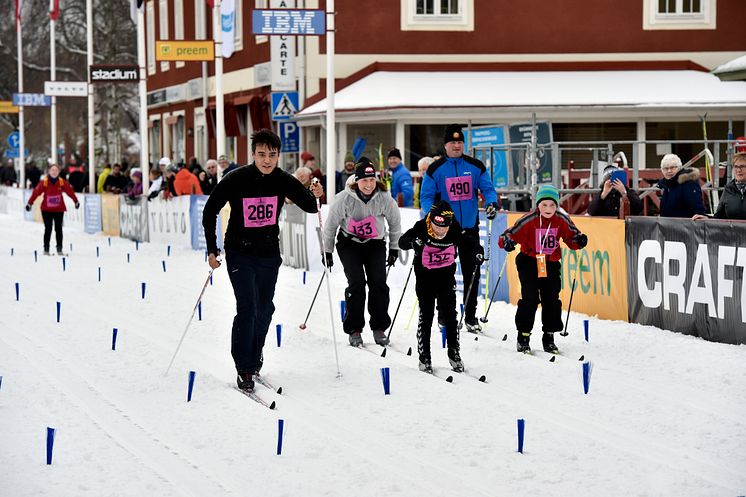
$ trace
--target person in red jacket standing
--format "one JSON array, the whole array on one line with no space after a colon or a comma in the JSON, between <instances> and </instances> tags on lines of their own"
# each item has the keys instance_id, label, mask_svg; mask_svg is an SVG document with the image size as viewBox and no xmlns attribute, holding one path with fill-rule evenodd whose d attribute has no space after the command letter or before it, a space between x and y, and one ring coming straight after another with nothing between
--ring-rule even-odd
<instances>
[{"instance_id":1,"label":"person in red jacket standing","mask_svg":"<svg viewBox=\"0 0 746 497\"><path fill-rule=\"evenodd\" d=\"M80 204L69 182L59 177L61 168L56 164L51 164L48 169L48 175L37 184L25 208L30 211L35 200L40 194L44 196L41 207L42 217L45 225L44 238L44 255L50 255L49 247L53 222L55 230L57 255L63 255L62 247L63 239L62 227L64 214L66 209L62 193L67 194L75 203L75 209L79 208Z\"/></svg>"},{"instance_id":2,"label":"person in red jacket standing","mask_svg":"<svg viewBox=\"0 0 746 497\"><path fill-rule=\"evenodd\" d=\"M543 349L550 353L559 353L554 341L554 333L562 331L563 325L561 317L562 305L559 296L561 288L561 259L560 238L572 251L584 248L588 241L587 236L579 231L565 211L559 209L559 192L554 186L544 185L537 192L537 208L522 217L499 237L499 246L509 252L515 249L517 243L521 245L521 250L515 260L521 286L521 298L518 302L515 323L518 331L517 348L519 352L530 353L530 337L534 324L537 308L540 302L542 309Z\"/></svg>"},{"instance_id":3,"label":"person in red jacket standing","mask_svg":"<svg viewBox=\"0 0 746 497\"><path fill-rule=\"evenodd\" d=\"M173 185L176 195L202 195L203 193L198 178L190 172L188 168L175 164L171 164L170 170L176 169L176 173Z\"/></svg>"}]
</instances>

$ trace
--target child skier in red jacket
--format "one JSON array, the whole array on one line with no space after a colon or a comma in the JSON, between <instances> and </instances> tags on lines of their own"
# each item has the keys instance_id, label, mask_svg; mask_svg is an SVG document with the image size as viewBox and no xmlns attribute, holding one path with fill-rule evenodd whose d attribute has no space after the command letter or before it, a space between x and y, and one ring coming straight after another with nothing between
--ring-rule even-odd
<instances>
[{"instance_id":1,"label":"child skier in red jacket","mask_svg":"<svg viewBox=\"0 0 746 497\"><path fill-rule=\"evenodd\" d=\"M56 247L58 255L63 255L62 245L63 241L62 227L64 214L66 209L63 197L63 193L67 194L75 203L75 209L79 208L79 202L69 182L60 177L60 169L58 165L54 164L49 166L47 176L38 183L27 203L26 210L30 211L36 198L43 194L43 200L41 206L41 212L45 227L44 236L44 254L49 256L49 248L53 223L56 235Z\"/></svg>"},{"instance_id":2,"label":"child skier in red jacket","mask_svg":"<svg viewBox=\"0 0 746 497\"><path fill-rule=\"evenodd\" d=\"M518 303L515 321L518 333L517 342L517 351L530 353L530 337L534 324L537 308L540 302L542 306L543 347L546 352L558 353L553 334L563 329L561 314L562 306L559 296L561 288L561 251L559 243L561 238L571 250L583 249L587 244L587 236L581 233L564 211L558 209L559 198L558 190L549 184L540 188L537 194L537 208L520 218L514 226L504 232L499 238L498 245L509 252L515 249L517 243L521 245L521 251L515 259L521 285L521 298Z\"/></svg>"}]
</instances>

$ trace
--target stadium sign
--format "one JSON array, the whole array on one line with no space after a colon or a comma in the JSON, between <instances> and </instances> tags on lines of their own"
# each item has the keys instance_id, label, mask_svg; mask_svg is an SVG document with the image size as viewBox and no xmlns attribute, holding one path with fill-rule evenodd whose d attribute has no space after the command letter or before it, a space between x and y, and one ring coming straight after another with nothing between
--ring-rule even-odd
<instances>
[{"instance_id":1,"label":"stadium sign","mask_svg":"<svg viewBox=\"0 0 746 497\"><path fill-rule=\"evenodd\" d=\"M90 65L90 79L91 83L118 83L135 82L139 81L139 67L136 65Z\"/></svg>"}]
</instances>

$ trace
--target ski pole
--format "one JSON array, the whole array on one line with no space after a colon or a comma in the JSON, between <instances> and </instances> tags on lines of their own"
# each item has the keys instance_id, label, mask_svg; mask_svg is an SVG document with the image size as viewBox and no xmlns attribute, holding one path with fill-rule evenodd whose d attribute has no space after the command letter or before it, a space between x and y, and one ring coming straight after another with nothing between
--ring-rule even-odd
<instances>
[{"instance_id":1,"label":"ski pole","mask_svg":"<svg viewBox=\"0 0 746 497\"><path fill-rule=\"evenodd\" d=\"M335 359L337 371L337 378L341 378L342 375L340 370L338 354L334 320L334 313L332 305L329 270L326 263L324 263L324 271L326 275L326 282L331 321L332 339L333 339ZM326 251L323 231L323 223L322 219L320 198L316 198L319 227L321 234L321 241L323 253L321 258L325 257ZM316 185L320 183L319 178L314 178L313 184Z\"/></svg>"},{"instance_id":2,"label":"ski pole","mask_svg":"<svg viewBox=\"0 0 746 497\"><path fill-rule=\"evenodd\" d=\"M179 342L165 373L167 375L173 363L182 344L199 305L207 287L212 276L214 270L211 268L205 281L198 298L195 304L189 320L186 326Z\"/></svg>"},{"instance_id":3,"label":"ski pole","mask_svg":"<svg viewBox=\"0 0 746 497\"><path fill-rule=\"evenodd\" d=\"M412 272L414 266L414 262L410 267L406 281L399 301L393 318L388 332L387 337L386 343L388 344L392 330L405 294ZM386 347L385 345L382 352L381 357L386 357Z\"/></svg>"},{"instance_id":4,"label":"ski pole","mask_svg":"<svg viewBox=\"0 0 746 497\"><path fill-rule=\"evenodd\" d=\"M308 312L304 321L299 327L302 331L306 329L306 324L311 312L314 305L319 292L323 281L327 273L323 272L321 277L310 306Z\"/></svg>"},{"instance_id":5,"label":"ski pole","mask_svg":"<svg viewBox=\"0 0 746 497\"><path fill-rule=\"evenodd\" d=\"M494 296L496 291L498 287L504 272L508 258L507 253L503 263L497 280L494 286L489 300L489 304L486 310L484 317L479 319L481 322L486 323L488 322L487 316L490 310L492 304L494 300Z\"/></svg>"},{"instance_id":6,"label":"ski pole","mask_svg":"<svg viewBox=\"0 0 746 497\"><path fill-rule=\"evenodd\" d=\"M575 276L574 274L571 290L570 300L569 300L567 313L563 331L559 334L562 336L568 336L569 333L567 331L568 324L570 311L571 309L574 292L576 286L577 270L576 268Z\"/></svg>"},{"instance_id":7,"label":"ski pole","mask_svg":"<svg viewBox=\"0 0 746 497\"><path fill-rule=\"evenodd\" d=\"M409 330L411 326L412 321L415 314L415 312L418 306L418 300L417 298L414 305L413 305L411 314L407 324L405 328L405 330Z\"/></svg>"},{"instance_id":8,"label":"ski pole","mask_svg":"<svg viewBox=\"0 0 746 497\"><path fill-rule=\"evenodd\" d=\"M465 296L464 303L464 311L460 317L457 329L459 330L462 328L465 315L466 311L466 306L469 300L474 283L475 278L477 273L477 267L475 266L470 283Z\"/></svg>"}]
</instances>

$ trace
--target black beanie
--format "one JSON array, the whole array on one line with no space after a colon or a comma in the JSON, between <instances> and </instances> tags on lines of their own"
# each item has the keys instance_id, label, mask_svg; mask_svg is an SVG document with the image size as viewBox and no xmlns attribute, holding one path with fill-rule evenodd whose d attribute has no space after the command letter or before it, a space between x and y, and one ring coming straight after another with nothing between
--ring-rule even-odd
<instances>
[{"instance_id":1,"label":"black beanie","mask_svg":"<svg viewBox=\"0 0 746 497\"><path fill-rule=\"evenodd\" d=\"M356 164L355 173L355 182L365 178L376 178L376 173L374 165L372 161L366 157L361 157Z\"/></svg>"},{"instance_id":2,"label":"black beanie","mask_svg":"<svg viewBox=\"0 0 746 497\"><path fill-rule=\"evenodd\" d=\"M400 152L399 149L395 148L392 148L388 153L387 158L394 157L396 157L402 160L402 157Z\"/></svg>"},{"instance_id":3,"label":"black beanie","mask_svg":"<svg viewBox=\"0 0 746 497\"><path fill-rule=\"evenodd\" d=\"M449 142L456 141L464 142L464 137L461 126L457 124L451 124L446 127L444 135L444 144Z\"/></svg>"},{"instance_id":4,"label":"black beanie","mask_svg":"<svg viewBox=\"0 0 746 497\"><path fill-rule=\"evenodd\" d=\"M432 204L429 215L429 219L431 223L441 227L449 227L452 221L454 213L450 204L446 201L441 200Z\"/></svg>"}]
</instances>

